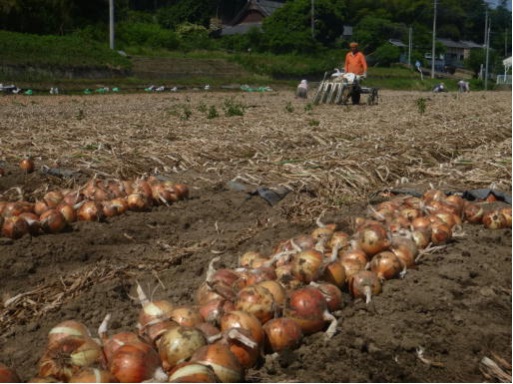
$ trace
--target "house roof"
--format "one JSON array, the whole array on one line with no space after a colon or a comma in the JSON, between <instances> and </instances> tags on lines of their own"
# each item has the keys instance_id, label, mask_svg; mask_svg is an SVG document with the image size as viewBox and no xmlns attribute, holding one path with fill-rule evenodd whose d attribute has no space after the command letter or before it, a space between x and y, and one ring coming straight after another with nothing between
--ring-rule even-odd
<instances>
[{"instance_id":1,"label":"house roof","mask_svg":"<svg viewBox=\"0 0 513 384\"><path fill-rule=\"evenodd\" d=\"M268 17L273 13L279 8L285 4L283 2L263 0L248 0L244 6L230 23L232 25L238 24L243 17L245 13L252 10L260 12L264 17Z\"/></svg>"},{"instance_id":2,"label":"house roof","mask_svg":"<svg viewBox=\"0 0 513 384\"><path fill-rule=\"evenodd\" d=\"M463 40L457 41L451 40L453 39L441 38L437 38L437 42L438 41L444 45L445 47L452 48L470 49L475 48L482 48L482 45L476 43L472 41Z\"/></svg>"}]
</instances>

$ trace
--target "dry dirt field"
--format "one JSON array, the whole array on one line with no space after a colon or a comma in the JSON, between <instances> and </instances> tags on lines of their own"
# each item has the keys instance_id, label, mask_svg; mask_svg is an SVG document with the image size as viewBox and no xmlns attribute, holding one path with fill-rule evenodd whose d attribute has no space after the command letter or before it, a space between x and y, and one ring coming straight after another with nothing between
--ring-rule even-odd
<instances>
[{"instance_id":1,"label":"dry dirt field","mask_svg":"<svg viewBox=\"0 0 513 384\"><path fill-rule=\"evenodd\" d=\"M81 185L92 177L127 179L150 174L190 185L190 199L144 212L131 212L103 222L77 222L64 233L0 240L0 361L15 369L24 382L35 376L49 329L67 318L82 321L94 332L108 312L112 314L110 333L135 329L139 305L134 299L136 279L157 299L167 299L178 305L193 303L194 293L204 279L209 260L219 255L223 266L233 268L243 253L252 250L269 255L278 242L315 230L317 216L351 234L352 218L366 214L369 205L385 200L391 190L410 190L422 193L431 187L451 192L488 188L511 195L512 104L510 92L473 93L462 95L383 91L378 106L314 106L286 91L256 93L188 91L174 93L95 95L85 96L0 96L0 164L7 172L0 180L0 200L37 200L48 190ZM353 298L344 290L344 308L337 314L339 330L328 342L321 332L304 338L301 346L274 359L262 358L256 367L246 371L245 382L479 382L495 379L484 376L479 363L484 356L511 362L511 265L512 229L491 230L464 222L461 234L443 249L422 257L416 269L409 270L404 278L385 281L382 293L368 305ZM258 187L287 188L291 191L273 207L253 192ZM16 165L24 155L34 156L37 171L25 175ZM425 360L419 359L416 350L423 347Z\"/></svg>"}]
</instances>

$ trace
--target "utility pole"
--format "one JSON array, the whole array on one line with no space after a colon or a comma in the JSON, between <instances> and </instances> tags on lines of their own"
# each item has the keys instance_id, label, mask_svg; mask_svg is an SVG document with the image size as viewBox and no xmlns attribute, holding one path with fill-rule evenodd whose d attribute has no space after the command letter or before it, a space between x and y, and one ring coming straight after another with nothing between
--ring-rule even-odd
<instances>
[{"instance_id":1,"label":"utility pole","mask_svg":"<svg viewBox=\"0 0 513 384\"><path fill-rule=\"evenodd\" d=\"M109 43L110 49L114 49L114 0L109 0Z\"/></svg>"},{"instance_id":2,"label":"utility pole","mask_svg":"<svg viewBox=\"0 0 513 384\"><path fill-rule=\"evenodd\" d=\"M412 27L409 27L409 34L408 51L408 66L411 67L411 61L412 43Z\"/></svg>"},{"instance_id":3,"label":"utility pole","mask_svg":"<svg viewBox=\"0 0 513 384\"><path fill-rule=\"evenodd\" d=\"M315 0L311 0L311 31L312 39L315 39L315 18L314 14L315 10L314 5Z\"/></svg>"},{"instance_id":4,"label":"utility pole","mask_svg":"<svg viewBox=\"0 0 513 384\"><path fill-rule=\"evenodd\" d=\"M485 74L484 87L486 91L488 88L488 81L489 61L489 47L490 43L491 23L491 19L488 23L487 37L486 48L486 53L485 70Z\"/></svg>"},{"instance_id":5,"label":"utility pole","mask_svg":"<svg viewBox=\"0 0 513 384\"><path fill-rule=\"evenodd\" d=\"M435 75L435 60L436 62L435 53L436 32L436 28L437 8L437 1L439 0L434 0L434 11L433 22L432 43L432 47L431 62L432 60L431 67L431 78L434 79Z\"/></svg>"}]
</instances>

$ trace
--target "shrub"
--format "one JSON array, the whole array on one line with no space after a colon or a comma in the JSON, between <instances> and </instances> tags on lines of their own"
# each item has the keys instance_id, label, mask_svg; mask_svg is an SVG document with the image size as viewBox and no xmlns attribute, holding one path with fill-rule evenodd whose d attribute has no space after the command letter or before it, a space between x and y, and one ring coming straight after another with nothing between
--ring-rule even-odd
<instances>
[{"instance_id":1,"label":"shrub","mask_svg":"<svg viewBox=\"0 0 513 384\"><path fill-rule=\"evenodd\" d=\"M117 35L119 40L123 43L130 46L138 45L141 46L148 46L156 48L177 49L180 43L177 34L169 30L164 29L157 24L137 22L138 23L132 23L120 22L117 27Z\"/></svg>"}]
</instances>

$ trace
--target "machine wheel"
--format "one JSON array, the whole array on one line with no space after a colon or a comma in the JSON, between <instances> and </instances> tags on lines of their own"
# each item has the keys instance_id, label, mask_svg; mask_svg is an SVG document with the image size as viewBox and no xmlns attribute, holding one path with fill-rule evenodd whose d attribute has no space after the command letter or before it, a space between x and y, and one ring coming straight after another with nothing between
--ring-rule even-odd
<instances>
[{"instance_id":1,"label":"machine wheel","mask_svg":"<svg viewBox=\"0 0 513 384\"><path fill-rule=\"evenodd\" d=\"M355 87L352 92L351 95L352 104L359 104L360 102L361 94L360 89Z\"/></svg>"}]
</instances>

